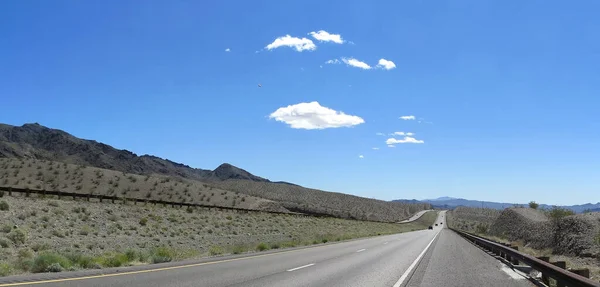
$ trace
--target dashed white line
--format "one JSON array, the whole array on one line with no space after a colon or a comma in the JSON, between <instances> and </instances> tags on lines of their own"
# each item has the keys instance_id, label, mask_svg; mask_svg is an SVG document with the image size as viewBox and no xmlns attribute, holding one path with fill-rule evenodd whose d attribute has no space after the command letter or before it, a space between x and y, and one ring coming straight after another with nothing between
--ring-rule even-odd
<instances>
[{"instance_id":1,"label":"dashed white line","mask_svg":"<svg viewBox=\"0 0 600 287\"><path fill-rule=\"evenodd\" d=\"M355 252L357 252L357 253L365 251L367 249L361 249Z\"/></svg>"},{"instance_id":2,"label":"dashed white line","mask_svg":"<svg viewBox=\"0 0 600 287\"><path fill-rule=\"evenodd\" d=\"M295 271L303 268L309 267L315 265L315 263L310 263L312 264L309 264L302 266L294 268L287 270L289 272Z\"/></svg>"},{"instance_id":3,"label":"dashed white line","mask_svg":"<svg viewBox=\"0 0 600 287\"><path fill-rule=\"evenodd\" d=\"M406 280L408 276L414 268L415 268L417 264L424 255L438 235L439 235L439 231L425 248L413 262L409 267L399 279L393 286L394 287L400 287L402 283Z\"/></svg>"}]
</instances>

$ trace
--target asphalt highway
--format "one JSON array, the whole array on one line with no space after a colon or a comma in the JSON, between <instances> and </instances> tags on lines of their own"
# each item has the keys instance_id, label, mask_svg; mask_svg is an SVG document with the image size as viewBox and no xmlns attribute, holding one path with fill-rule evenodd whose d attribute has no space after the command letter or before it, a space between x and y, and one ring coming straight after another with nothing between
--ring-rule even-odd
<instances>
[{"instance_id":1,"label":"asphalt highway","mask_svg":"<svg viewBox=\"0 0 600 287\"><path fill-rule=\"evenodd\" d=\"M431 230L424 230L386 236L380 236L371 238L272 253L259 253L243 257L216 259L209 261L176 266L158 266L154 269L132 270L123 269L120 273L82 277L41 281L34 284L27 283L5 284L0 283L0 287L11 286L81 286L85 287L100 286L156 287L161 286L189 287L196 286L284 286L288 287L299 286L450 286L532 286L523 277L503 271L500 263L496 260L449 230L442 224ZM445 213L441 211L436 222L445 222Z\"/></svg>"}]
</instances>

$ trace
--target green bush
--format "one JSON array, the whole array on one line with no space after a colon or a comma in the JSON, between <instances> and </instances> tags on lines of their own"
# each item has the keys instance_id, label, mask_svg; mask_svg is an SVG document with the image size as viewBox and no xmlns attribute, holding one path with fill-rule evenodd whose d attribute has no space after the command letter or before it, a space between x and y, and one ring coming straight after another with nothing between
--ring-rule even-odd
<instances>
[{"instance_id":1,"label":"green bush","mask_svg":"<svg viewBox=\"0 0 600 287\"><path fill-rule=\"evenodd\" d=\"M125 256L126 256L128 261L130 262L134 261L140 257L138 252L136 250L130 249L125 252Z\"/></svg>"},{"instance_id":2,"label":"green bush","mask_svg":"<svg viewBox=\"0 0 600 287\"><path fill-rule=\"evenodd\" d=\"M264 243L259 243L256 248L257 251L264 251L269 249L268 245Z\"/></svg>"},{"instance_id":3,"label":"green bush","mask_svg":"<svg viewBox=\"0 0 600 287\"><path fill-rule=\"evenodd\" d=\"M35 273L45 272L49 272L49 267L55 263L61 266L61 268L68 268L72 266L71 262L65 257L61 255L54 253L42 253L35 257L32 266L31 271ZM54 269L56 266L54 264Z\"/></svg>"},{"instance_id":4,"label":"green bush","mask_svg":"<svg viewBox=\"0 0 600 287\"><path fill-rule=\"evenodd\" d=\"M174 256L174 252L170 249L166 247L159 247L154 249L151 253L151 259L153 264L158 263L169 262L173 260Z\"/></svg>"},{"instance_id":5,"label":"green bush","mask_svg":"<svg viewBox=\"0 0 600 287\"><path fill-rule=\"evenodd\" d=\"M237 245L232 248L232 253L235 254L240 254L246 251L246 248L240 245Z\"/></svg>"},{"instance_id":6,"label":"green bush","mask_svg":"<svg viewBox=\"0 0 600 287\"><path fill-rule=\"evenodd\" d=\"M80 268L89 269L98 267L98 264L94 258L90 256L87 256L77 252L73 252L75 253L69 253L65 255L66 258L75 265L79 266Z\"/></svg>"},{"instance_id":7,"label":"green bush","mask_svg":"<svg viewBox=\"0 0 600 287\"><path fill-rule=\"evenodd\" d=\"M99 261L100 264L105 267L120 267L124 265L129 262L128 258L126 254L118 253L110 253L112 254L107 254L102 257Z\"/></svg>"},{"instance_id":8,"label":"green bush","mask_svg":"<svg viewBox=\"0 0 600 287\"><path fill-rule=\"evenodd\" d=\"M534 201L530 201L532 202L529 202L529 207L533 209L537 209L539 206L539 204Z\"/></svg>"},{"instance_id":9,"label":"green bush","mask_svg":"<svg viewBox=\"0 0 600 287\"><path fill-rule=\"evenodd\" d=\"M209 254L212 256L220 255L224 253L222 248L219 246L211 246L209 250Z\"/></svg>"},{"instance_id":10,"label":"green bush","mask_svg":"<svg viewBox=\"0 0 600 287\"><path fill-rule=\"evenodd\" d=\"M278 243L272 243L270 246L271 249L278 249L282 246Z\"/></svg>"},{"instance_id":11,"label":"green bush","mask_svg":"<svg viewBox=\"0 0 600 287\"><path fill-rule=\"evenodd\" d=\"M4 248L8 248L10 245L10 241L8 239L4 238L0 238L0 247Z\"/></svg>"},{"instance_id":12,"label":"green bush","mask_svg":"<svg viewBox=\"0 0 600 287\"><path fill-rule=\"evenodd\" d=\"M148 221L148 219L146 218L142 218L139 220L139 224L142 226L146 226L146 225Z\"/></svg>"},{"instance_id":13,"label":"green bush","mask_svg":"<svg viewBox=\"0 0 600 287\"><path fill-rule=\"evenodd\" d=\"M1 232L5 233L9 233L12 229L13 228L9 225L3 225L0 229Z\"/></svg>"},{"instance_id":14,"label":"green bush","mask_svg":"<svg viewBox=\"0 0 600 287\"><path fill-rule=\"evenodd\" d=\"M9 264L5 263L0 263L0 277L7 276L11 274L13 270L11 266Z\"/></svg>"},{"instance_id":15,"label":"green bush","mask_svg":"<svg viewBox=\"0 0 600 287\"><path fill-rule=\"evenodd\" d=\"M572 210L555 206L554 205L551 209L546 211L547 215L553 220L555 220L555 221L567 216L573 215L575 214Z\"/></svg>"},{"instance_id":16,"label":"green bush","mask_svg":"<svg viewBox=\"0 0 600 287\"><path fill-rule=\"evenodd\" d=\"M62 272L64 268L63 268L61 264L57 262L51 264L47 267L46 272Z\"/></svg>"},{"instance_id":17,"label":"green bush","mask_svg":"<svg viewBox=\"0 0 600 287\"><path fill-rule=\"evenodd\" d=\"M0 211L8 211L9 209L9 204L5 201L0 201Z\"/></svg>"}]
</instances>

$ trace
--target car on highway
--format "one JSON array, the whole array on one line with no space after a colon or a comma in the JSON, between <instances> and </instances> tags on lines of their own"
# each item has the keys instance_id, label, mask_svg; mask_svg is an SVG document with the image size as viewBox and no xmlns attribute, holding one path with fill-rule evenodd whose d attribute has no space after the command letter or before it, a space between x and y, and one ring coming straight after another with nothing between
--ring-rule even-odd
<instances>
[{"instance_id":1,"label":"car on highway","mask_svg":"<svg viewBox=\"0 0 600 287\"><path fill-rule=\"evenodd\" d=\"M434 228L431 226L429 226L428 229L432 230Z\"/></svg>"},{"instance_id":2,"label":"car on highway","mask_svg":"<svg viewBox=\"0 0 600 287\"><path fill-rule=\"evenodd\" d=\"M438 226L437 222L435 225L436 226Z\"/></svg>"}]
</instances>

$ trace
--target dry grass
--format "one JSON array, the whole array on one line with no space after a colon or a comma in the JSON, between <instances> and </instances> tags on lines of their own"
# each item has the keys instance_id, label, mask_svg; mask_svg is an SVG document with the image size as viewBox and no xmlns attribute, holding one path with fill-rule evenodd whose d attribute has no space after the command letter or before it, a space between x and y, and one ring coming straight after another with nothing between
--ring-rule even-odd
<instances>
[{"instance_id":1,"label":"dry grass","mask_svg":"<svg viewBox=\"0 0 600 287\"><path fill-rule=\"evenodd\" d=\"M422 220L409 224L393 224L329 218L304 217L292 215L278 215L259 212L240 213L233 211L210 210L205 208L192 209L151 206L104 203L47 198L5 196L1 200L6 202L9 208L0 212L0 266L4 271L4 275L53 270L67 270L151 263L232 253L238 253L322 243L362 237L396 233L422 229L432 223L430 215L424 216Z\"/></svg>"}]
</instances>

